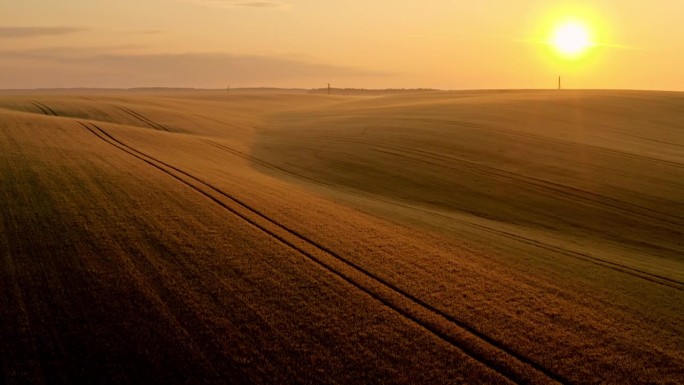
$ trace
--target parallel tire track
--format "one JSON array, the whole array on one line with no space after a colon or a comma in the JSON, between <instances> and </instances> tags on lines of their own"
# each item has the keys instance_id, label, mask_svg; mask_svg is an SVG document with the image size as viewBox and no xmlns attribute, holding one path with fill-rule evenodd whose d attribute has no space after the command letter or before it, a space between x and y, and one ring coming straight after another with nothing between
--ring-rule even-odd
<instances>
[{"instance_id":1,"label":"parallel tire track","mask_svg":"<svg viewBox=\"0 0 684 385\"><path fill-rule=\"evenodd\" d=\"M43 114L48 115L54 116L58 116L58 114L53 110L49 107L43 104L36 101L30 101L31 105L32 104L40 110Z\"/></svg>"},{"instance_id":2,"label":"parallel tire track","mask_svg":"<svg viewBox=\"0 0 684 385\"><path fill-rule=\"evenodd\" d=\"M170 130L164 126L151 120L144 116L130 109L123 107L117 106L113 106L122 111L128 115L155 129L170 132Z\"/></svg>"},{"instance_id":3,"label":"parallel tire track","mask_svg":"<svg viewBox=\"0 0 684 385\"><path fill-rule=\"evenodd\" d=\"M329 187L338 188L340 187L338 186L320 181L291 171L273 164L260 159L241 151L232 148L208 139L202 139L202 141L215 147L251 162L258 164L264 167L288 174L299 179L304 179L317 184Z\"/></svg>"},{"instance_id":4,"label":"parallel tire track","mask_svg":"<svg viewBox=\"0 0 684 385\"><path fill-rule=\"evenodd\" d=\"M641 270L622 264L603 259L587 254L567 249L530 238L452 217L421 208L382 198L344 187L327 183L296 173L229 147L207 139L202 140L213 146L268 168L278 171L324 186L336 189L340 189L382 202L407 208L460 223L464 225L494 234L539 248L564 255L564 256L580 260L598 266L609 269L654 283L672 288L684 292L684 282Z\"/></svg>"},{"instance_id":5,"label":"parallel tire track","mask_svg":"<svg viewBox=\"0 0 684 385\"><path fill-rule=\"evenodd\" d=\"M461 169L439 162L450 161L467 164L476 172L516 182L538 188L549 190L574 199L602 206L620 210L633 215L659 221L670 225L681 226L684 218L671 214L662 212L592 192L534 177L525 176L517 173L484 165L474 162L448 156L442 156L426 151L402 149L397 152L374 149L374 151L402 157L435 166L456 170ZM388 148L390 146L381 146Z\"/></svg>"},{"instance_id":6,"label":"parallel tire track","mask_svg":"<svg viewBox=\"0 0 684 385\"><path fill-rule=\"evenodd\" d=\"M485 174L514 181L555 192L566 196L606 207L623 210L631 214L656 220L667 224L681 226L684 222L684 218L670 213L666 213L589 191L544 179L525 175L494 167L458 157L435 153L430 151L418 150L405 146L381 144L357 139L334 137L328 138L342 142L346 142L364 145L375 151L395 156L400 156L408 159L446 168L460 170L442 162L455 162L467 165L473 170ZM390 151L379 150L383 148ZM392 152L391 150L398 151L398 153ZM410 153L413 157L406 155Z\"/></svg>"},{"instance_id":7,"label":"parallel tire track","mask_svg":"<svg viewBox=\"0 0 684 385\"><path fill-rule=\"evenodd\" d=\"M286 246L296 251L324 269L383 304L405 318L468 355L514 383L525 384L554 383L568 384L570 381L535 362L441 310L431 305L331 250L281 224L241 201L210 184L178 168L139 151L115 138L93 123L77 122L101 140L165 173L196 191ZM225 198L233 203L225 203Z\"/></svg>"},{"instance_id":8,"label":"parallel tire track","mask_svg":"<svg viewBox=\"0 0 684 385\"><path fill-rule=\"evenodd\" d=\"M432 124L436 124L465 127L492 131L496 131L514 136L522 137L574 147L576 146L587 147L605 152L611 153L617 155L626 156L634 158L644 159L655 162L669 164L678 167L684 167L684 164L663 159L643 155L639 155L605 147L583 143L573 142L565 140L554 140L537 134L527 133L505 128L488 125L460 121L419 118L398 118L399 120L408 121L415 121ZM610 130L623 135L630 136L645 140L658 142L662 144L670 145L680 147L684 147L682 144L661 141L629 134L622 131Z\"/></svg>"}]
</instances>

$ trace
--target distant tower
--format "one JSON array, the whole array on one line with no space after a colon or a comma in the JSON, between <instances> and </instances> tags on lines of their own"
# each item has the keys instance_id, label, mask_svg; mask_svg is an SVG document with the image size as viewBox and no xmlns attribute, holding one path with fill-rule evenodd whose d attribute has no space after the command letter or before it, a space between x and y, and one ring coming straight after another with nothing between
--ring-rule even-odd
<instances>
[{"instance_id":1,"label":"distant tower","mask_svg":"<svg viewBox=\"0 0 684 385\"><path fill-rule=\"evenodd\" d=\"M558 90L561 90L561 78L559 75L558 80Z\"/></svg>"},{"instance_id":2,"label":"distant tower","mask_svg":"<svg viewBox=\"0 0 684 385\"><path fill-rule=\"evenodd\" d=\"M230 85L228 85L227 89L227 93L230 94Z\"/></svg>"},{"instance_id":3,"label":"distant tower","mask_svg":"<svg viewBox=\"0 0 684 385\"><path fill-rule=\"evenodd\" d=\"M328 95L332 94L331 93L331 87L329 82L328 84Z\"/></svg>"}]
</instances>

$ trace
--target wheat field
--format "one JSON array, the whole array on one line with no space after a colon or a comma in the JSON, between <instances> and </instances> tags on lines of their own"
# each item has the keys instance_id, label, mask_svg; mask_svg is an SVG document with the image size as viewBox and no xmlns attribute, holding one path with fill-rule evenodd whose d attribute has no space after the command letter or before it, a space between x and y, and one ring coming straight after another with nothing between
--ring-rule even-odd
<instances>
[{"instance_id":1,"label":"wheat field","mask_svg":"<svg viewBox=\"0 0 684 385\"><path fill-rule=\"evenodd\" d=\"M93 91L5 94L0 100L0 383L450 384L684 384L684 93L635 91L461 91L344 95L243 91Z\"/></svg>"}]
</instances>

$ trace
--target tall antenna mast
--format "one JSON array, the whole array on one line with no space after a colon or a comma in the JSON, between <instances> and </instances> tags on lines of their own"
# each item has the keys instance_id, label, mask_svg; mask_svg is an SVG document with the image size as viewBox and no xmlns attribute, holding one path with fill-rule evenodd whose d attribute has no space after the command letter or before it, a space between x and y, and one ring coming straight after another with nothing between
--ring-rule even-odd
<instances>
[{"instance_id":1,"label":"tall antenna mast","mask_svg":"<svg viewBox=\"0 0 684 385\"><path fill-rule=\"evenodd\" d=\"M559 76L558 79L558 90L561 90L561 76Z\"/></svg>"},{"instance_id":2,"label":"tall antenna mast","mask_svg":"<svg viewBox=\"0 0 684 385\"><path fill-rule=\"evenodd\" d=\"M329 82L328 84L328 95L332 94L331 93L331 87Z\"/></svg>"}]
</instances>

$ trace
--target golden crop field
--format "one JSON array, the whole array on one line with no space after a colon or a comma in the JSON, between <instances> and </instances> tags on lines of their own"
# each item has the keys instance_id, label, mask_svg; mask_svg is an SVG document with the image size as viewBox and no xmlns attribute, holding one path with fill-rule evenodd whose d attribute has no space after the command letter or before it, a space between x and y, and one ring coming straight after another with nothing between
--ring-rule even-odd
<instances>
[{"instance_id":1,"label":"golden crop field","mask_svg":"<svg viewBox=\"0 0 684 385\"><path fill-rule=\"evenodd\" d=\"M354 95L232 91L161 91L94 91L0 94L0 384L95 383L414 384L682 384L684 378L684 93L635 91L463 91Z\"/></svg>"}]
</instances>

